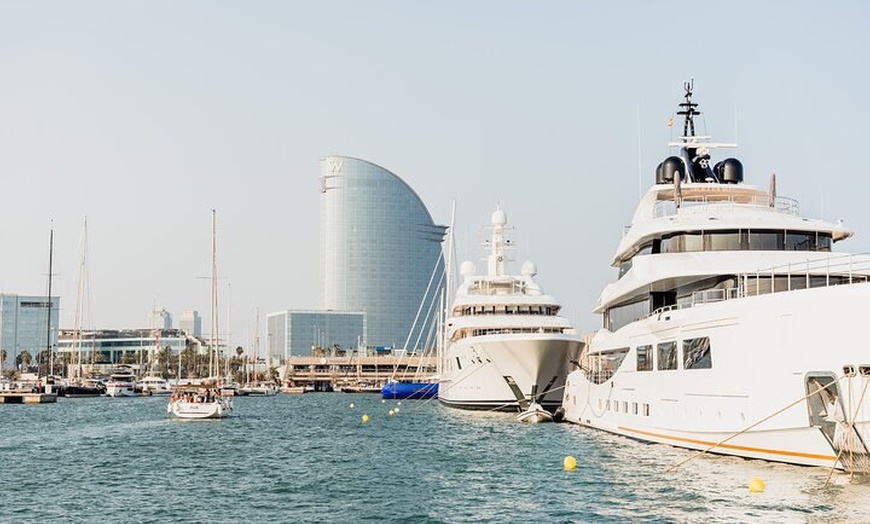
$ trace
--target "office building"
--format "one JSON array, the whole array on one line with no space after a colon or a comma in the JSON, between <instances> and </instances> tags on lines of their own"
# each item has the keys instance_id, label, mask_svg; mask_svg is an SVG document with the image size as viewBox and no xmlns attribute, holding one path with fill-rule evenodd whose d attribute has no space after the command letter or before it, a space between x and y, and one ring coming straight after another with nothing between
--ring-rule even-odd
<instances>
[{"instance_id":1,"label":"office building","mask_svg":"<svg viewBox=\"0 0 870 524\"><path fill-rule=\"evenodd\" d=\"M13 294L0 294L0 358L3 370L14 369L18 363L19 358L25 351L30 355L32 364L36 364L39 353L50 347L55 350L58 337L58 318L61 298L55 296L49 301L46 296L28 296ZM51 321L49 327L49 304Z\"/></svg>"},{"instance_id":2,"label":"office building","mask_svg":"<svg viewBox=\"0 0 870 524\"><path fill-rule=\"evenodd\" d=\"M283 362L291 356L339 356L343 352L350 355L366 337L366 314L362 312L312 310L286 310L267 315L267 338L266 345L269 363Z\"/></svg>"},{"instance_id":3,"label":"office building","mask_svg":"<svg viewBox=\"0 0 870 524\"><path fill-rule=\"evenodd\" d=\"M202 319L197 310L190 310L186 311L183 311L179 319L179 329L185 332L189 335L201 339L202 337Z\"/></svg>"}]
</instances>

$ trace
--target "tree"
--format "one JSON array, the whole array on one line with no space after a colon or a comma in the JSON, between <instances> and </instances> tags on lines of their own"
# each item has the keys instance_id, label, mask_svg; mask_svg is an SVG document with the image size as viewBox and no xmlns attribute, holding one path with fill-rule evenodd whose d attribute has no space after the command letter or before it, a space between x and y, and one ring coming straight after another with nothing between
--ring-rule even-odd
<instances>
[{"instance_id":1,"label":"tree","mask_svg":"<svg viewBox=\"0 0 870 524\"><path fill-rule=\"evenodd\" d=\"M29 351L25 350L18 354L15 360L16 366L25 365L23 366L29 367L32 361L32 357Z\"/></svg>"},{"instance_id":2,"label":"tree","mask_svg":"<svg viewBox=\"0 0 870 524\"><path fill-rule=\"evenodd\" d=\"M171 375L172 366L173 360L170 346L166 345L161 349L157 355L158 370L163 378L166 378Z\"/></svg>"}]
</instances>

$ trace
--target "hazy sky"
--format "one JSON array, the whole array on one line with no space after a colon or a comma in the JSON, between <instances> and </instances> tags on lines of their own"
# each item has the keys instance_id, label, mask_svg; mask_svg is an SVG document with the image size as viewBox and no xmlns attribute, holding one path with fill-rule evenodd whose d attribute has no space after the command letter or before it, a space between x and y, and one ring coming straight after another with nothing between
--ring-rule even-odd
<instances>
[{"instance_id":1,"label":"hazy sky","mask_svg":"<svg viewBox=\"0 0 870 524\"><path fill-rule=\"evenodd\" d=\"M452 200L457 202L457 243L460 259L479 259L482 229L499 201L515 229L515 270L525 260L535 261L544 290L555 295L582 331L601 325L591 311L603 286L617 275L609 263L642 189L653 183L655 166L669 153L667 120L682 97L682 83L692 77L703 118L698 129L720 141L738 141L748 183L765 187L771 171L777 174L778 194L798 199L805 215L843 220L859 233L838 250L870 252L866 121L870 112L867 56L870 49L870 2L748 2L308 1L0 1L0 247L0 292L38 295L46 292L50 220L55 226L54 291L62 297L61 327L73 327L83 216L89 223L90 327L147 327L148 312L156 305L178 316L185 309L199 309L208 328L210 271L211 208L217 208L222 324L231 287L232 343L246 345L253 337L256 312L318 307L319 158L334 153L362 158L395 172L416 190L438 223L448 224Z\"/></svg>"}]
</instances>

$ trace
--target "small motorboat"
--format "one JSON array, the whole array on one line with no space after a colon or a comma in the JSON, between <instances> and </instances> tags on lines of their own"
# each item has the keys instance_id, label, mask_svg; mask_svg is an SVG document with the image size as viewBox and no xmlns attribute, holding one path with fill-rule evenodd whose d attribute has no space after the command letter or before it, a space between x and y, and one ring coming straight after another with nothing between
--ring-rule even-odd
<instances>
[{"instance_id":1,"label":"small motorboat","mask_svg":"<svg viewBox=\"0 0 870 524\"><path fill-rule=\"evenodd\" d=\"M529 404L528 408L517 416L518 420L522 422L536 423L551 422L553 421L553 415L539 404L535 400Z\"/></svg>"}]
</instances>

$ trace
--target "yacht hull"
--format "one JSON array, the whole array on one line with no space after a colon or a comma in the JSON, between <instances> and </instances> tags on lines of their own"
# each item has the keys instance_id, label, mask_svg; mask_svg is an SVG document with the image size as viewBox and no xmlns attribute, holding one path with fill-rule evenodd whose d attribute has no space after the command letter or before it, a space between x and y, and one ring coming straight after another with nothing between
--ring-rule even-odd
<instances>
[{"instance_id":1,"label":"yacht hull","mask_svg":"<svg viewBox=\"0 0 870 524\"><path fill-rule=\"evenodd\" d=\"M106 385L106 396L113 397L134 397L139 396L139 392L135 388L134 384L112 384L110 383Z\"/></svg>"},{"instance_id":2,"label":"yacht hull","mask_svg":"<svg viewBox=\"0 0 870 524\"><path fill-rule=\"evenodd\" d=\"M865 348L870 335L865 306L870 303L870 284L862 283L782 292L734 299L664 312L629 324L615 332L600 330L590 342L588 355L605 349L629 348L616 370L592 369L584 355L580 368L569 373L564 398L565 420L637 439L714 453L796 464L866 470L870 464L866 444L870 444L870 355ZM673 340L680 349L677 369L661 370L658 353L651 370L638 370L637 346L651 345L653 353ZM683 342L709 336L710 368L694 368L686 362Z\"/></svg>"},{"instance_id":3,"label":"yacht hull","mask_svg":"<svg viewBox=\"0 0 870 524\"><path fill-rule=\"evenodd\" d=\"M562 404L562 394L569 361L579 353L583 341L577 335L549 333L487 335L465 338L448 346L444 356L444 367L438 390L439 401L446 406L474 410L523 411L534 395L545 409L553 412Z\"/></svg>"},{"instance_id":4,"label":"yacht hull","mask_svg":"<svg viewBox=\"0 0 870 524\"><path fill-rule=\"evenodd\" d=\"M231 401L223 398L219 398L210 402L194 402L180 401L170 402L168 406L167 411L176 417L184 419L206 419L223 418L227 416L232 408Z\"/></svg>"}]
</instances>

